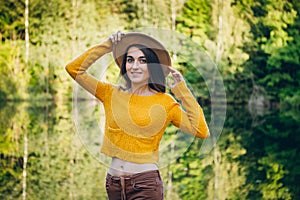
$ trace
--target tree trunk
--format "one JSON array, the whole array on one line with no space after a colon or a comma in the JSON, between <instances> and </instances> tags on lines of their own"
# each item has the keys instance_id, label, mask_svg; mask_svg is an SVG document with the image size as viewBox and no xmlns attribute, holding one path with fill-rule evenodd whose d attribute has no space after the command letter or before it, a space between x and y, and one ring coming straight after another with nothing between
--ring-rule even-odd
<instances>
[{"instance_id":1,"label":"tree trunk","mask_svg":"<svg viewBox=\"0 0 300 200\"><path fill-rule=\"evenodd\" d=\"M28 141L27 132L25 129L24 134L24 141L23 160L23 166L22 179L23 177L22 184L22 192L23 200L27 199L26 198L26 194L27 184L26 185L27 178L27 174L26 170L27 168L28 150ZM29 0L25 0L25 52L25 60L26 70L28 69L29 51L29 33L28 29L29 23L28 17L29 11L28 7L29 5Z\"/></svg>"},{"instance_id":2,"label":"tree trunk","mask_svg":"<svg viewBox=\"0 0 300 200\"><path fill-rule=\"evenodd\" d=\"M218 31L217 46L215 58L215 62L218 67L223 53L223 20L222 16L223 8L223 4L222 0L218 0L217 3L217 9L219 14L218 19ZM217 144L216 146L217 141L215 141L219 138L217 138L213 135L212 134L213 139L213 143L215 146L213 153L214 157L215 178L214 179L214 200L218 200L220 198L219 195L219 181L220 161L220 154ZM212 103L219 102L215 99L219 97L218 96L216 87L218 87L218 83L216 82L220 81L216 78L217 69L214 70L213 88ZM212 125L217 127L217 124Z\"/></svg>"},{"instance_id":3,"label":"tree trunk","mask_svg":"<svg viewBox=\"0 0 300 200\"><path fill-rule=\"evenodd\" d=\"M30 44L29 43L29 29L28 31L29 23L29 18L28 20L29 10L28 8L29 4L29 0L25 0L25 50L26 48L25 56L25 60L26 68L28 67L29 53Z\"/></svg>"}]
</instances>

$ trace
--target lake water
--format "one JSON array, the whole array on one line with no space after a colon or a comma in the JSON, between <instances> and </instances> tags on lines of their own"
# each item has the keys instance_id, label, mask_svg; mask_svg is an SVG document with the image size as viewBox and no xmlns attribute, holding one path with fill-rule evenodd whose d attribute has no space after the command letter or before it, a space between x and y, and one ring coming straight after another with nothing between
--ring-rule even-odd
<instances>
[{"instance_id":1,"label":"lake water","mask_svg":"<svg viewBox=\"0 0 300 200\"><path fill-rule=\"evenodd\" d=\"M167 134L161 145L163 149L161 171L165 188L165 197L172 200L183 199L193 200L206 199L218 200L233 199L300 199L300 161L299 157L300 145L300 117L299 110L288 110L280 109L249 112L248 106L227 106L226 120L217 144L207 155L200 155L199 151L202 143L199 139L194 140L192 136L185 136L178 134L180 138L186 138L174 144L173 135ZM101 142L101 130L94 127L100 127L103 120L100 115L96 121L89 120L102 109L85 110L83 106L80 112L85 114L83 118L77 118L78 111L74 111L71 102L54 103L50 102L39 102L31 103L21 102L0 104L0 159L0 199L28 199L32 200L47 199L106 199L105 185L105 177L108 167L109 159L99 153ZM170 126L169 133L173 130ZM96 105L92 101L90 105Z\"/></svg>"}]
</instances>

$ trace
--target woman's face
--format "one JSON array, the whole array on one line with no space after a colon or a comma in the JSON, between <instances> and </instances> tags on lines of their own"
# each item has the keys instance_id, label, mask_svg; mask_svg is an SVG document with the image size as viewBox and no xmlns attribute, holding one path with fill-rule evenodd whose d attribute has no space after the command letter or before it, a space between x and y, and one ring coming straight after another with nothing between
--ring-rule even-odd
<instances>
[{"instance_id":1,"label":"woman's face","mask_svg":"<svg viewBox=\"0 0 300 200\"><path fill-rule=\"evenodd\" d=\"M127 53L126 62L126 70L128 78L130 79L132 84L139 84L137 85L144 84L148 84L149 77L150 77L149 73L146 59L144 54L141 50L136 47L132 46L134 47L130 47Z\"/></svg>"}]
</instances>

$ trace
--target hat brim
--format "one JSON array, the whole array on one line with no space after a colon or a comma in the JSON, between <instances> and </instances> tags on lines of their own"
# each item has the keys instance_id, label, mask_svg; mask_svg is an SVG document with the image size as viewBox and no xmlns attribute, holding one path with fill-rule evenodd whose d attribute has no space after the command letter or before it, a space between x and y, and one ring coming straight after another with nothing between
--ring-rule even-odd
<instances>
[{"instance_id":1,"label":"hat brim","mask_svg":"<svg viewBox=\"0 0 300 200\"><path fill-rule=\"evenodd\" d=\"M119 68L121 68L123 60L123 58L126 52L125 52L128 47L129 46L133 44L140 44L152 49L156 54L162 67L164 75L166 76L168 75L170 71L168 67L169 66L171 66L171 59L169 54L165 47L158 41L150 36L142 33L134 32L129 32L131 33L126 33L122 38L117 44L113 45L113 54L115 61L117 64Z\"/></svg>"}]
</instances>

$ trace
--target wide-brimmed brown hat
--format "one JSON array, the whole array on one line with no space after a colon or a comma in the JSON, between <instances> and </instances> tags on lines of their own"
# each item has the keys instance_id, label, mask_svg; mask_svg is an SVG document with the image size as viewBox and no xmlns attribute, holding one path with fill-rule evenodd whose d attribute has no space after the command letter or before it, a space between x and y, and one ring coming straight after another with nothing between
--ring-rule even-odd
<instances>
[{"instance_id":1,"label":"wide-brimmed brown hat","mask_svg":"<svg viewBox=\"0 0 300 200\"><path fill-rule=\"evenodd\" d=\"M113 55L116 62L120 69L122 64L124 55L127 48L129 46L133 44L140 44L152 49L156 54L157 55L163 70L165 76L169 75L170 70L169 72L168 66L171 66L171 59L169 54L165 47L157 40L150 36L142 33L136 32L131 32L124 35L123 34L121 41L118 41L118 43L113 45Z\"/></svg>"}]
</instances>

